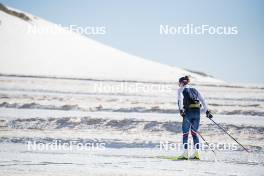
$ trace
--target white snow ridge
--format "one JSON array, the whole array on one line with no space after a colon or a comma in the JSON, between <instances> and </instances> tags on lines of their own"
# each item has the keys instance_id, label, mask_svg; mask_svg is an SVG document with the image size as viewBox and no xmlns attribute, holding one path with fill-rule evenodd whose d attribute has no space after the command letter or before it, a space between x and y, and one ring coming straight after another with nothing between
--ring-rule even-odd
<instances>
[{"instance_id":1,"label":"white snow ridge","mask_svg":"<svg viewBox=\"0 0 264 176\"><path fill-rule=\"evenodd\" d=\"M37 31L48 29L56 29L56 31L66 31L62 27L56 26L52 23L27 13L23 12L31 20L26 20L0 10L0 17L1 21L0 30L0 51L1 55L0 60L0 74L26 75L80 78L108 80L144 81L161 82L176 82L180 76L191 75L194 82L207 83L221 83L221 81L213 78L189 72L185 70L165 65L128 54L122 51L100 43L91 39L76 33L72 32L65 33L61 32L56 34L46 32L41 34L28 31L33 28ZM18 10L13 11L20 12Z\"/></svg>"}]
</instances>

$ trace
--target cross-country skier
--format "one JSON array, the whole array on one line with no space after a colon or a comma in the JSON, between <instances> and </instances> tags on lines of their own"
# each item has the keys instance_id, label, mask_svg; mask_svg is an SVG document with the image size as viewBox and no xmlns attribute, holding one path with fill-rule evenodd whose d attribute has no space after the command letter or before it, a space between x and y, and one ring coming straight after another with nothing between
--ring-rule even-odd
<instances>
[{"instance_id":1,"label":"cross-country skier","mask_svg":"<svg viewBox=\"0 0 264 176\"><path fill-rule=\"evenodd\" d=\"M183 142L184 152L177 158L180 159L200 159L199 150L199 137L197 133L198 129L199 129L200 117L201 106L202 106L206 115L208 118L212 118L212 116L207 108L207 105L203 97L196 89L189 86L190 80L188 76L187 76L179 78L179 82L178 99L178 107L179 105L180 114L183 118L182 126L183 138ZM188 137L190 129L191 129L191 134L193 139L194 147L195 145L195 150L194 154L189 157L188 156Z\"/></svg>"}]
</instances>

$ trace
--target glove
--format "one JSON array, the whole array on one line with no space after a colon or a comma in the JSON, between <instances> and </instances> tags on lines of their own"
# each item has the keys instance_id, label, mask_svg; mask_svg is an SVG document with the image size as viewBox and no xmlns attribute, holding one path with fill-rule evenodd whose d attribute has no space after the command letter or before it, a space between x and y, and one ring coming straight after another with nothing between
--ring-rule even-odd
<instances>
[{"instance_id":1,"label":"glove","mask_svg":"<svg viewBox=\"0 0 264 176\"><path fill-rule=\"evenodd\" d=\"M185 113L184 110L180 110L180 115L183 117L185 117Z\"/></svg>"},{"instance_id":2,"label":"glove","mask_svg":"<svg viewBox=\"0 0 264 176\"><path fill-rule=\"evenodd\" d=\"M209 110L207 110L206 113L206 117L210 119L214 118L213 117L213 116Z\"/></svg>"}]
</instances>

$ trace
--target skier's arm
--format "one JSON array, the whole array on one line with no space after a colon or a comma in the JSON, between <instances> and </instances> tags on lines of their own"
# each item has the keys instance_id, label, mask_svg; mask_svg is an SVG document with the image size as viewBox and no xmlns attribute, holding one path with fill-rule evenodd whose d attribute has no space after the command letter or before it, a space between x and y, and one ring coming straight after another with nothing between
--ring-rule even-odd
<instances>
[{"instance_id":1,"label":"skier's arm","mask_svg":"<svg viewBox=\"0 0 264 176\"><path fill-rule=\"evenodd\" d=\"M179 110L183 110L183 100L184 96L183 98L183 92L182 94L183 90L181 87L179 90L178 88L178 104Z\"/></svg>"},{"instance_id":2,"label":"skier's arm","mask_svg":"<svg viewBox=\"0 0 264 176\"><path fill-rule=\"evenodd\" d=\"M207 109L207 104L204 98L200 93L199 91L198 94L198 98L202 104L203 108L204 108L204 112L207 112L208 108Z\"/></svg>"}]
</instances>

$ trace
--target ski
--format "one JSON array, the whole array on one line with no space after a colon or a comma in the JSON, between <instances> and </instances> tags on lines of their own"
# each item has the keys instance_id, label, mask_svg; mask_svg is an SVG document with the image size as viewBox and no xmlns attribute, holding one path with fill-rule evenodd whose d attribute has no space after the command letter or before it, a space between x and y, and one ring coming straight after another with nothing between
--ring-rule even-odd
<instances>
[{"instance_id":1,"label":"ski","mask_svg":"<svg viewBox=\"0 0 264 176\"><path fill-rule=\"evenodd\" d=\"M156 156L158 157L154 157L156 158L169 160L174 161L204 161L206 160L202 160L197 158L181 158L178 156ZM208 160L207 162L209 162Z\"/></svg>"},{"instance_id":2,"label":"ski","mask_svg":"<svg viewBox=\"0 0 264 176\"><path fill-rule=\"evenodd\" d=\"M181 161L188 160L188 158L181 158L177 156L161 156L157 158L164 159L165 159L173 161Z\"/></svg>"}]
</instances>

